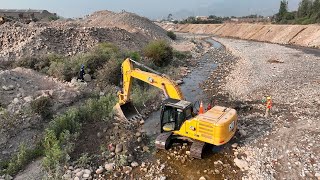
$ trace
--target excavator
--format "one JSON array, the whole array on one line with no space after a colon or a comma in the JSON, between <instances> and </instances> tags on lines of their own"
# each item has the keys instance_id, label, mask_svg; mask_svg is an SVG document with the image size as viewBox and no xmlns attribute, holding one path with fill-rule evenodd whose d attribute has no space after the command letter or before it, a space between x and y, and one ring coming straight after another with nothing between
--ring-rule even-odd
<instances>
[{"instance_id":1,"label":"excavator","mask_svg":"<svg viewBox=\"0 0 320 180\"><path fill-rule=\"evenodd\" d=\"M201 159L203 150L206 144L210 144L218 146L225 144L234 136L237 128L237 113L235 109L219 106L215 106L206 112L200 113L194 112L194 108L193 103L186 101L179 86L175 82L165 75L158 72L140 63L128 58L122 64L122 90L118 92L119 101L115 107L120 115L130 121L141 116L131 102L130 97L132 82L134 78L138 79L162 90L166 98L162 103L161 107L160 120L161 133L156 139L155 143L157 150L168 150L175 139L183 139L181 140L192 142L190 150L190 156L194 158ZM134 67L134 65L141 67L149 71L150 72L144 71Z\"/></svg>"}]
</instances>

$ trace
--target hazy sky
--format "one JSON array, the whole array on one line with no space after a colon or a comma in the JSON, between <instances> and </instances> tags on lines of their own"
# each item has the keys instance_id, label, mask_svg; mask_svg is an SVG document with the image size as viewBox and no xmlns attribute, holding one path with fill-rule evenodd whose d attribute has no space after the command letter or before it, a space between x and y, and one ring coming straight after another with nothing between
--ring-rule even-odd
<instances>
[{"instance_id":1,"label":"hazy sky","mask_svg":"<svg viewBox=\"0 0 320 180\"><path fill-rule=\"evenodd\" d=\"M253 14L271 15L277 12L279 8L280 0L0 0L1 3L0 8L7 9L45 9L54 12L64 17L82 17L95 11L100 10L106 10L119 11L124 10L136 13L140 15L155 19L156 18L166 17L170 13L177 17L185 16L208 15L213 14L221 16L229 16L233 15L238 16ZM296 9L300 0L289 0L289 9Z\"/></svg>"}]
</instances>

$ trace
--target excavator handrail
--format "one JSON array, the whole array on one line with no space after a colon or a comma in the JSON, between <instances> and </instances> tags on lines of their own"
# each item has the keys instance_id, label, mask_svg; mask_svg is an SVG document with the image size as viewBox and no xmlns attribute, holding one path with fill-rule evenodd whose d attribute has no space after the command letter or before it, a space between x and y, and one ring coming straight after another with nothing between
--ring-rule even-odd
<instances>
[{"instance_id":1,"label":"excavator handrail","mask_svg":"<svg viewBox=\"0 0 320 180\"><path fill-rule=\"evenodd\" d=\"M138 62L131 59L128 60L130 61L137 65L138 66L142 67L148 70L149 71L161 76L163 76L165 75L161 73L155 70L154 70L151 68L143 64Z\"/></svg>"}]
</instances>

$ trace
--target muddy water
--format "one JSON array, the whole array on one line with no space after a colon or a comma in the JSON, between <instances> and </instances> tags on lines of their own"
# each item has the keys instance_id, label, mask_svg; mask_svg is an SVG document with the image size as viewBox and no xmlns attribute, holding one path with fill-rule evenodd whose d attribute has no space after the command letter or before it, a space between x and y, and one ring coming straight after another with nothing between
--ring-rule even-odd
<instances>
[{"instance_id":1,"label":"muddy water","mask_svg":"<svg viewBox=\"0 0 320 180\"><path fill-rule=\"evenodd\" d=\"M234 156L230 146L231 142L226 145L218 147L216 146L207 146L204 153L204 159L200 160L188 158L184 163L181 159L175 160L173 156L169 157L175 151L180 152L177 154L184 156L186 151L190 149L190 143L186 149L181 149L181 143L174 144L170 151L158 151L154 157L153 155L154 160L159 159L162 163L166 162L173 170L166 170L168 179L193 179L198 180L202 175L208 179L240 179L240 173L238 172L238 168L234 167L233 162ZM187 100L194 103L198 106L197 101L202 101L206 104L207 100L204 93L199 85L210 76L210 74L217 66L214 59L208 54L205 54L199 61L197 67L191 68L191 73L183 79L184 83L181 87L182 92ZM160 110L151 114L144 124L144 130L150 137L155 138L160 131ZM212 48L217 48L224 51L224 47L220 43L210 39L206 39L206 41L212 44Z\"/></svg>"}]
</instances>

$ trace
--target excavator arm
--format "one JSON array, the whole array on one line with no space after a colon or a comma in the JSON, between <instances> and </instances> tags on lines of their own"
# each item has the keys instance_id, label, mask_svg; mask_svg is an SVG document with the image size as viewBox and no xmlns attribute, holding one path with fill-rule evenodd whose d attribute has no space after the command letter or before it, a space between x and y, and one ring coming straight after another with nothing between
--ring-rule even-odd
<instances>
[{"instance_id":1,"label":"excavator arm","mask_svg":"<svg viewBox=\"0 0 320 180\"><path fill-rule=\"evenodd\" d=\"M183 95L178 85L173 81L164 75L142 64L128 58L122 63L123 87L122 91L118 93L119 99L119 105L123 105L129 102L130 100L131 89L133 78L134 78L138 79L163 90L164 94L167 98L182 100L184 99ZM149 72L143 71L137 68L134 68L134 64L137 66L139 66L144 68L152 72Z\"/></svg>"}]
</instances>

